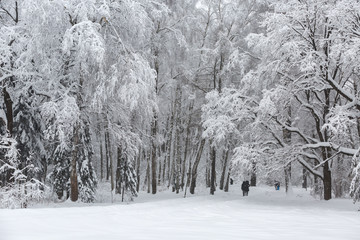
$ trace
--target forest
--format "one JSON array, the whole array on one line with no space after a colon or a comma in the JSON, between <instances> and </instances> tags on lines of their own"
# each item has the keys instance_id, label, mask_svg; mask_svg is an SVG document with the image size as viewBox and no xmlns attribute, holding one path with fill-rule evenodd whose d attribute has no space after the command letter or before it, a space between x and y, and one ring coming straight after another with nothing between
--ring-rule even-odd
<instances>
[{"instance_id":1,"label":"forest","mask_svg":"<svg viewBox=\"0 0 360 240\"><path fill-rule=\"evenodd\" d=\"M233 182L238 183L248 179L252 187L260 184L272 186L278 180L286 192L292 192L292 185L308 189L314 197L325 200L336 198L351 198L355 204L360 197L360 0L109 0L0 0L0 208L24 208L43 201L96 203L99 186L106 186L106 191L122 201L131 201L142 191L152 194L168 191L187 196L204 189L211 195L229 191Z\"/></svg>"}]
</instances>

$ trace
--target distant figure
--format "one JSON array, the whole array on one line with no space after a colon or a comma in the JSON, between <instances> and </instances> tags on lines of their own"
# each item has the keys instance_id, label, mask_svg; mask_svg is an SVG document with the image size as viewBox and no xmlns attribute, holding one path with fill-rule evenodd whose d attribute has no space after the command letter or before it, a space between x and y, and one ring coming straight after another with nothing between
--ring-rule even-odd
<instances>
[{"instance_id":1,"label":"distant figure","mask_svg":"<svg viewBox=\"0 0 360 240\"><path fill-rule=\"evenodd\" d=\"M248 196L249 189L250 183L249 185L249 181L243 181L241 188L243 192L243 196Z\"/></svg>"},{"instance_id":2,"label":"distant figure","mask_svg":"<svg viewBox=\"0 0 360 240\"><path fill-rule=\"evenodd\" d=\"M279 181L275 181L274 187L275 185L275 190L279 190L280 188L280 182Z\"/></svg>"},{"instance_id":3,"label":"distant figure","mask_svg":"<svg viewBox=\"0 0 360 240\"><path fill-rule=\"evenodd\" d=\"M234 179L230 178L230 185L233 185L233 180Z\"/></svg>"}]
</instances>

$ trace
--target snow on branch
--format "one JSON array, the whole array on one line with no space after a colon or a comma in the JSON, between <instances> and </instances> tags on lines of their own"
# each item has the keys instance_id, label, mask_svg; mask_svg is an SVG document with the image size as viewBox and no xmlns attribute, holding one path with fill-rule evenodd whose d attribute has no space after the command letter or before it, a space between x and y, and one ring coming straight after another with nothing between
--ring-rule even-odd
<instances>
[{"instance_id":1,"label":"snow on branch","mask_svg":"<svg viewBox=\"0 0 360 240\"><path fill-rule=\"evenodd\" d=\"M298 158L298 162L303 166L310 172L316 176L321 177L319 178L323 179L323 175L318 171L313 169L311 165L306 161L305 160L302 156L299 155Z\"/></svg>"},{"instance_id":2,"label":"snow on branch","mask_svg":"<svg viewBox=\"0 0 360 240\"><path fill-rule=\"evenodd\" d=\"M105 44L103 39L99 32L100 26L99 24L88 21L84 21L76 24L66 31L63 42L63 52L68 56L74 56L74 64L78 66L83 68L87 66L92 63L100 64L103 63L105 52Z\"/></svg>"},{"instance_id":3,"label":"snow on branch","mask_svg":"<svg viewBox=\"0 0 360 240\"><path fill-rule=\"evenodd\" d=\"M48 127L45 132L45 136L48 140L59 141L58 150L64 150L70 148L69 144L71 139L73 135L73 130L76 123L79 122L80 116L80 110L75 98L67 95L58 101L50 101L43 104L41 108L41 113Z\"/></svg>"},{"instance_id":4,"label":"snow on branch","mask_svg":"<svg viewBox=\"0 0 360 240\"><path fill-rule=\"evenodd\" d=\"M252 106L256 105L251 97L245 97L238 89L224 88L221 93L215 90L210 92L206 95L207 103L202 108L202 120L204 129L203 136L205 138L210 138L214 139L216 144L223 142L232 133L239 134L238 125L242 122L252 122L255 118L255 114L252 108Z\"/></svg>"},{"instance_id":5,"label":"snow on branch","mask_svg":"<svg viewBox=\"0 0 360 240\"><path fill-rule=\"evenodd\" d=\"M23 166L20 162L19 157L19 152L16 146L17 144L16 140L12 138L4 136L0 136L0 148L6 148L6 153L3 160L0 159L0 162L2 162L0 169L0 173L10 173L10 181L3 185L0 189L0 208L26 208L30 204L34 203L39 202L45 199L45 192L49 188L36 178L31 178L26 174L32 171L36 171L35 167L32 164Z\"/></svg>"},{"instance_id":6,"label":"snow on branch","mask_svg":"<svg viewBox=\"0 0 360 240\"><path fill-rule=\"evenodd\" d=\"M303 149L310 148L310 149L314 149L328 147L333 149L339 152L340 153L347 155L352 156L356 155L358 151L357 149L353 149L349 148L341 147L333 143L329 142L317 142L319 143L309 144L305 144L303 147Z\"/></svg>"}]
</instances>

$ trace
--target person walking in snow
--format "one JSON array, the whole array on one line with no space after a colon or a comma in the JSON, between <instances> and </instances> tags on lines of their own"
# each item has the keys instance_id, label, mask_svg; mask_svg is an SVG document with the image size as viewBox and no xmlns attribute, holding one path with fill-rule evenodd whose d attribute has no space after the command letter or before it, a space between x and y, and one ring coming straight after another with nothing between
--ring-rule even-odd
<instances>
[{"instance_id":1,"label":"person walking in snow","mask_svg":"<svg viewBox=\"0 0 360 240\"><path fill-rule=\"evenodd\" d=\"M243 181L241 188L243 192L243 196L248 196L249 188L250 186L249 181Z\"/></svg>"},{"instance_id":2,"label":"person walking in snow","mask_svg":"<svg viewBox=\"0 0 360 240\"><path fill-rule=\"evenodd\" d=\"M275 186L275 190L279 190L280 188L280 182L279 181L275 181L274 186Z\"/></svg>"}]
</instances>

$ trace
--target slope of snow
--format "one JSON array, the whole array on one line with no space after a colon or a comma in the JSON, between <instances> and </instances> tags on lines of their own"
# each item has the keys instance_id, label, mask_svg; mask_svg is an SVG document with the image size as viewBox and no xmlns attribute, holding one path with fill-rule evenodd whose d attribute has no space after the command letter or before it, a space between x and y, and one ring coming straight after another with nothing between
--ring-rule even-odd
<instances>
[{"instance_id":1,"label":"slope of snow","mask_svg":"<svg viewBox=\"0 0 360 240\"><path fill-rule=\"evenodd\" d=\"M55 240L74 239L78 240L159 239L234 239L255 240L262 239L293 240L297 239L356 240L360 239L360 213L357 205L352 204L351 200L339 199L328 201L321 201L311 198L306 191L299 189L294 189L294 194L288 198L283 191L276 191L269 187L251 188L248 197L242 197L237 185L229 193L224 193L218 190L214 196L202 193L184 198L182 194L177 195L169 192L162 192L155 195L141 193L134 203L110 205L89 205L67 202L51 208L39 208L10 210L0 209L0 240Z\"/></svg>"}]
</instances>

